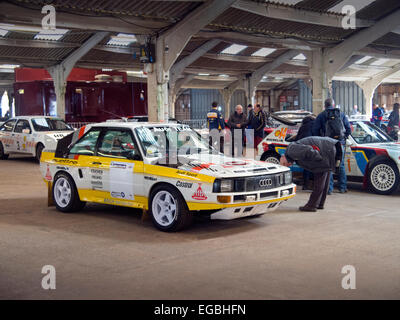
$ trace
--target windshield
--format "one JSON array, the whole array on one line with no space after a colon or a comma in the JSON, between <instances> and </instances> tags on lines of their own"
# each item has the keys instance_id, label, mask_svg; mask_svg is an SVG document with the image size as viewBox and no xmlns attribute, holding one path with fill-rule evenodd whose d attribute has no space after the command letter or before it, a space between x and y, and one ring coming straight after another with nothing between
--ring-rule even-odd
<instances>
[{"instance_id":1,"label":"windshield","mask_svg":"<svg viewBox=\"0 0 400 320\"><path fill-rule=\"evenodd\" d=\"M175 126L143 127L135 129L140 143L144 151L146 157L161 157L166 155L168 150L168 154L182 154L205 153L209 153L213 151L205 140L204 140L194 131L188 126L182 125L184 126Z\"/></svg>"},{"instance_id":2,"label":"windshield","mask_svg":"<svg viewBox=\"0 0 400 320\"><path fill-rule=\"evenodd\" d=\"M364 122L358 121L360 122L351 122L352 137L358 144L377 143L392 142L392 139L383 132L369 122Z\"/></svg>"},{"instance_id":3,"label":"windshield","mask_svg":"<svg viewBox=\"0 0 400 320\"><path fill-rule=\"evenodd\" d=\"M36 119L32 119L32 123L35 130L36 131L73 131L73 128L66 123L62 120L60 119L40 118L34 118Z\"/></svg>"}]
</instances>

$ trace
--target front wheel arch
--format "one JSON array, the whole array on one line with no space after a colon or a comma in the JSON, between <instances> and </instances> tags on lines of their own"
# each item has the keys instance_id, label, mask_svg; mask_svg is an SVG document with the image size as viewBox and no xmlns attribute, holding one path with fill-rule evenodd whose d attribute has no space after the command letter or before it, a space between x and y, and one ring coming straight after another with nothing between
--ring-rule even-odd
<instances>
[{"instance_id":1,"label":"front wheel arch","mask_svg":"<svg viewBox=\"0 0 400 320\"><path fill-rule=\"evenodd\" d=\"M274 157L279 163L279 161L281 157L281 155L275 151L273 151L269 150L269 151L264 152L261 157L260 159L261 161L265 161L269 158L272 157L270 158Z\"/></svg>"}]
</instances>

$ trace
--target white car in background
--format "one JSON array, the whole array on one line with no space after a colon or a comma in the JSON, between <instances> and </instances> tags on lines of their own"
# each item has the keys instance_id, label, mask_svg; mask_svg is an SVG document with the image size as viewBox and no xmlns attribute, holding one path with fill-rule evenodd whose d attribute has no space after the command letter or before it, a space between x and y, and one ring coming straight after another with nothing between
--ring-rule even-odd
<instances>
[{"instance_id":1,"label":"white car in background","mask_svg":"<svg viewBox=\"0 0 400 320\"><path fill-rule=\"evenodd\" d=\"M43 150L45 149L55 150L58 141L75 130L61 119L52 117L38 116L18 116L8 120L0 126L0 159L7 159L10 154L25 154L34 156L39 161Z\"/></svg>"}]
</instances>

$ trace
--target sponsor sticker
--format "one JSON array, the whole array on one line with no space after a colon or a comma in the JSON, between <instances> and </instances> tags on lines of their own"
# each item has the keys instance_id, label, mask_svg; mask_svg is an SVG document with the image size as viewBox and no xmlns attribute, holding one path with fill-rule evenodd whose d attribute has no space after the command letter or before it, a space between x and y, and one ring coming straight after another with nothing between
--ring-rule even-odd
<instances>
[{"instance_id":1,"label":"sponsor sticker","mask_svg":"<svg viewBox=\"0 0 400 320\"><path fill-rule=\"evenodd\" d=\"M199 185L196 191L192 196L193 199L198 200L206 200L208 198L204 193L201 187L201 183L197 184Z\"/></svg>"},{"instance_id":2,"label":"sponsor sticker","mask_svg":"<svg viewBox=\"0 0 400 320\"><path fill-rule=\"evenodd\" d=\"M193 184L194 183L179 181L177 181L176 186L176 187L187 188L192 188Z\"/></svg>"}]
</instances>

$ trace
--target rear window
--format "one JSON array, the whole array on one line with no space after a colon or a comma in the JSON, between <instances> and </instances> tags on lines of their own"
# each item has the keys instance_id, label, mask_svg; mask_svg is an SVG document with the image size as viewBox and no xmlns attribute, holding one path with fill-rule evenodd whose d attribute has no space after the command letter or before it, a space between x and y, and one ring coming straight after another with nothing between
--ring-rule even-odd
<instances>
[{"instance_id":1,"label":"rear window","mask_svg":"<svg viewBox=\"0 0 400 320\"><path fill-rule=\"evenodd\" d=\"M60 119L40 118L34 118L36 119L32 119L32 123L35 130L36 131L71 131L74 129L62 120Z\"/></svg>"}]
</instances>

